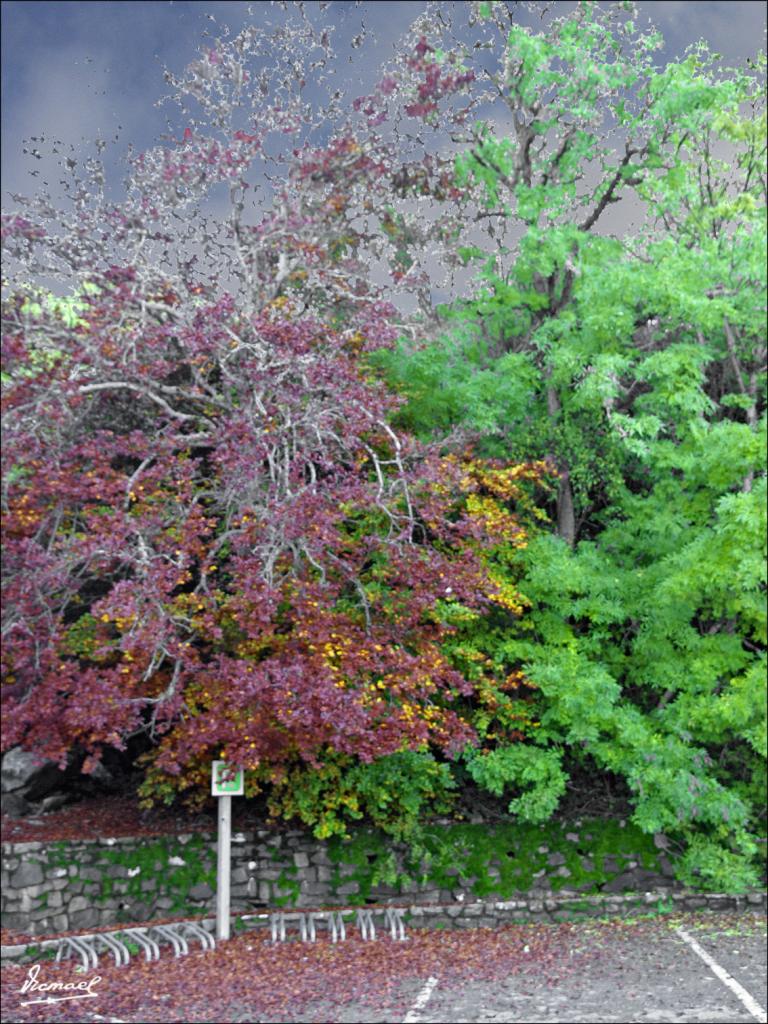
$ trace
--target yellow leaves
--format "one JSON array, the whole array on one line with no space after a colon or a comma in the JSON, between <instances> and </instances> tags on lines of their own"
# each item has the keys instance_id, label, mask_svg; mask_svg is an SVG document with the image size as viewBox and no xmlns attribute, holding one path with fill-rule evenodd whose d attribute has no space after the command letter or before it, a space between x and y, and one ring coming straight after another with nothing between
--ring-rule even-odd
<instances>
[{"instance_id":1,"label":"yellow leaves","mask_svg":"<svg viewBox=\"0 0 768 1024\"><path fill-rule=\"evenodd\" d=\"M520 616L526 607L530 607L530 601L526 598L508 581L490 572L489 579L492 588L485 592L491 601Z\"/></svg>"},{"instance_id":2,"label":"yellow leaves","mask_svg":"<svg viewBox=\"0 0 768 1024\"><path fill-rule=\"evenodd\" d=\"M467 512L473 517L482 521L486 529L489 533L505 540L513 541L522 532L514 516L500 505L494 498L471 494L467 497Z\"/></svg>"}]
</instances>

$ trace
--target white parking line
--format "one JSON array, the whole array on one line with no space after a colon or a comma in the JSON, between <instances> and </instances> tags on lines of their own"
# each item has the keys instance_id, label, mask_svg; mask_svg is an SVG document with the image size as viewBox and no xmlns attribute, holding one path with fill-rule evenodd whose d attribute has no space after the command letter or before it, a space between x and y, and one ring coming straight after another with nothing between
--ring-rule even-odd
<instances>
[{"instance_id":1,"label":"white parking line","mask_svg":"<svg viewBox=\"0 0 768 1024\"><path fill-rule=\"evenodd\" d=\"M762 1024L767 1024L766 1010L762 1008L752 996L723 968L682 928L677 928L676 932L693 950L705 963L716 976L732 991L756 1020Z\"/></svg>"},{"instance_id":2,"label":"white parking line","mask_svg":"<svg viewBox=\"0 0 768 1024\"><path fill-rule=\"evenodd\" d=\"M431 996L434 989L438 983L438 979L434 977L429 977L424 987L420 992L411 1008L404 1019L403 1024L417 1024L420 1020L420 1011L425 1007Z\"/></svg>"}]
</instances>

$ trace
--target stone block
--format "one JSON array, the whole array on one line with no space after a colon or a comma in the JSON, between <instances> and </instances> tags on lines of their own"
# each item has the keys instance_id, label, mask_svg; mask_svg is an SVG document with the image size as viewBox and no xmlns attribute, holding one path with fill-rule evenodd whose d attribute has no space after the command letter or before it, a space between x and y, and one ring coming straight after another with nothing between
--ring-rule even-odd
<instances>
[{"instance_id":1,"label":"stone block","mask_svg":"<svg viewBox=\"0 0 768 1024\"><path fill-rule=\"evenodd\" d=\"M306 852L298 852L293 854L293 863L298 868L308 868L310 863L309 857Z\"/></svg>"},{"instance_id":2,"label":"stone block","mask_svg":"<svg viewBox=\"0 0 768 1024\"><path fill-rule=\"evenodd\" d=\"M674 878L674 866L668 857L661 853L658 858L658 869L661 875L670 878Z\"/></svg>"},{"instance_id":3,"label":"stone block","mask_svg":"<svg viewBox=\"0 0 768 1024\"><path fill-rule=\"evenodd\" d=\"M231 871L230 881L232 885L243 883L247 883L248 877L248 870L244 867L238 867Z\"/></svg>"},{"instance_id":4,"label":"stone block","mask_svg":"<svg viewBox=\"0 0 768 1024\"><path fill-rule=\"evenodd\" d=\"M44 884L37 884L39 885L28 886L23 889L21 893L22 900L27 899L29 900L36 899L44 894L47 890L47 886Z\"/></svg>"},{"instance_id":5,"label":"stone block","mask_svg":"<svg viewBox=\"0 0 768 1024\"><path fill-rule=\"evenodd\" d=\"M275 899L281 899L291 902L299 897L295 889L275 885L273 890Z\"/></svg>"},{"instance_id":6,"label":"stone block","mask_svg":"<svg viewBox=\"0 0 768 1024\"><path fill-rule=\"evenodd\" d=\"M336 893L339 895L348 895L359 892L359 883L355 881L350 881L339 885L336 889Z\"/></svg>"},{"instance_id":7,"label":"stone block","mask_svg":"<svg viewBox=\"0 0 768 1024\"><path fill-rule=\"evenodd\" d=\"M44 881L44 873L39 863L31 861L22 864L18 867L11 877L10 884L13 889L20 889L38 885Z\"/></svg>"},{"instance_id":8,"label":"stone block","mask_svg":"<svg viewBox=\"0 0 768 1024\"><path fill-rule=\"evenodd\" d=\"M70 921L70 927L73 929L79 929L95 927L99 923L100 911L93 907L75 912L70 911L69 917Z\"/></svg>"},{"instance_id":9,"label":"stone block","mask_svg":"<svg viewBox=\"0 0 768 1024\"><path fill-rule=\"evenodd\" d=\"M67 908L70 914L71 915L86 909L89 907L89 901L83 896L78 895L70 900Z\"/></svg>"},{"instance_id":10,"label":"stone block","mask_svg":"<svg viewBox=\"0 0 768 1024\"><path fill-rule=\"evenodd\" d=\"M214 893L211 887L208 883L199 883L196 885L191 887L188 894L190 899L197 901L200 900L208 900L213 897Z\"/></svg>"},{"instance_id":11,"label":"stone block","mask_svg":"<svg viewBox=\"0 0 768 1024\"><path fill-rule=\"evenodd\" d=\"M26 931L29 920L28 914L12 911L3 915L3 926L12 930L16 930L22 932Z\"/></svg>"},{"instance_id":12,"label":"stone block","mask_svg":"<svg viewBox=\"0 0 768 1024\"><path fill-rule=\"evenodd\" d=\"M664 879L655 872L643 869L636 868L622 873L610 880L602 887L604 892L618 892L629 890L636 892L644 891L651 888L655 888L659 883L664 883Z\"/></svg>"},{"instance_id":13,"label":"stone block","mask_svg":"<svg viewBox=\"0 0 768 1024\"><path fill-rule=\"evenodd\" d=\"M328 887L326 884L317 882L309 882L302 886L302 891L314 896L319 903L321 897L323 898L330 895Z\"/></svg>"},{"instance_id":14,"label":"stone block","mask_svg":"<svg viewBox=\"0 0 768 1024\"><path fill-rule=\"evenodd\" d=\"M46 905L42 905L29 911L30 920L40 922L49 918L51 914L51 910Z\"/></svg>"},{"instance_id":15,"label":"stone block","mask_svg":"<svg viewBox=\"0 0 768 1024\"><path fill-rule=\"evenodd\" d=\"M399 895L400 891L399 887L386 884L380 883L371 887L371 894L375 897L386 897Z\"/></svg>"},{"instance_id":16,"label":"stone block","mask_svg":"<svg viewBox=\"0 0 768 1024\"><path fill-rule=\"evenodd\" d=\"M0 787L3 793L8 793L23 790L23 796L31 801L38 800L60 784L63 774L55 762L42 758L33 752L22 750L19 746L6 751L2 758L2 766L0 770Z\"/></svg>"},{"instance_id":17,"label":"stone block","mask_svg":"<svg viewBox=\"0 0 768 1024\"><path fill-rule=\"evenodd\" d=\"M12 818L23 818L27 817L31 814L33 809L31 804L24 797L20 792L5 792L0 795L0 809L3 815Z\"/></svg>"},{"instance_id":18,"label":"stone block","mask_svg":"<svg viewBox=\"0 0 768 1024\"><path fill-rule=\"evenodd\" d=\"M129 913L131 921L146 921L157 915L154 907L150 907L147 903L142 902L138 902L130 905L126 909Z\"/></svg>"}]
</instances>

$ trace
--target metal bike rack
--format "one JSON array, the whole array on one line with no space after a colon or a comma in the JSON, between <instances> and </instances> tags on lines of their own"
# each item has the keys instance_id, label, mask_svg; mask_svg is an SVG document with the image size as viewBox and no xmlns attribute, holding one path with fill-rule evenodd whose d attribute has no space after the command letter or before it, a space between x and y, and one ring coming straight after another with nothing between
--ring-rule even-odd
<instances>
[{"instance_id":1,"label":"metal bike rack","mask_svg":"<svg viewBox=\"0 0 768 1024\"><path fill-rule=\"evenodd\" d=\"M364 941L375 941L377 929L375 915L383 919L381 926L387 931L393 940L402 941L406 939L403 917L406 912L401 908L386 907L384 908L360 908L354 911L316 911L312 912L282 911L270 914L271 941L274 943L287 941L290 925L297 926L300 940L304 942L315 942L317 937L317 926L321 924L325 925L333 943L345 940L347 935L344 914L355 913L355 923Z\"/></svg>"},{"instance_id":2,"label":"metal bike rack","mask_svg":"<svg viewBox=\"0 0 768 1024\"><path fill-rule=\"evenodd\" d=\"M133 929L127 929L118 934L126 937L144 950L146 961L159 960L160 954L160 949L158 944L148 935L144 929L137 928Z\"/></svg>"},{"instance_id":3,"label":"metal bike rack","mask_svg":"<svg viewBox=\"0 0 768 1024\"><path fill-rule=\"evenodd\" d=\"M356 923L359 929L363 940L375 940L376 936L376 931L372 912L368 909L357 909L356 919Z\"/></svg>"},{"instance_id":4,"label":"metal bike rack","mask_svg":"<svg viewBox=\"0 0 768 1024\"><path fill-rule=\"evenodd\" d=\"M67 937L61 941L56 954L56 962L60 962L63 959L68 958L71 952L80 955L83 961L83 965L87 970L98 967L98 957L94 949L90 946L85 937Z\"/></svg>"},{"instance_id":5,"label":"metal bike rack","mask_svg":"<svg viewBox=\"0 0 768 1024\"><path fill-rule=\"evenodd\" d=\"M346 930L342 914L336 911L318 911L309 913L308 918L314 932L317 924L325 924L327 928L333 943L345 940L346 936Z\"/></svg>"},{"instance_id":6,"label":"metal bike rack","mask_svg":"<svg viewBox=\"0 0 768 1024\"><path fill-rule=\"evenodd\" d=\"M385 909L385 927L389 927L392 940L406 941L404 922L403 920L405 912L402 908L395 908L389 907Z\"/></svg>"},{"instance_id":7,"label":"metal bike rack","mask_svg":"<svg viewBox=\"0 0 768 1024\"><path fill-rule=\"evenodd\" d=\"M138 947L147 962L159 961L161 944L170 944L175 957L189 955L191 941L199 941L203 951L215 950L216 944L215 937L198 922L176 922L168 924L150 925L62 938L55 945L57 962L75 956L80 958L84 968L89 970L98 968L100 954L107 953L113 955L116 967L130 964L132 950L135 954ZM287 941L290 928L295 928L301 942L313 942L317 941L318 927L324 927L333 944L347 939L347 919L353 915L362 940L375 942L377 927L375 916L380 919L379 927L388 932L392 940L402 941L406 939L403 908L382 907L315 911L281 911L268 914L272 943Z\"/></svg>"},{"instance_id":8,"label":"metal bike rack","mask_svg":"<svg viewBox=\"0 0 768 1024\"><path fill-rule=\"evenodd\" d=\"M60 940L56 954L56 962L69 958L74 953L80 957L86 970L98 968L99 953L107 952L113 954L116 966L128 965L131 957L130 943L142 948L147 962L160 959L160 942L170 943L176 957L187 955L189 951L189 940L199 940L203 950L214 950L216 944L213 936L196 922L183 922L170 924L126 929L116 932L105 932L82 936L69 936Z\"/></svg>"}]
</instances>

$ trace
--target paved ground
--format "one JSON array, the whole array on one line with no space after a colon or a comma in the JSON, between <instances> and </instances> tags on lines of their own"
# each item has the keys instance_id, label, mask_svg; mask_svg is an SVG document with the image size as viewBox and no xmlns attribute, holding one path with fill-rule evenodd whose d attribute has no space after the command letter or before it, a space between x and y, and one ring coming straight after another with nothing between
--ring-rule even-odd
<instances>
[{"instance_id":1,"label":"paved ground","mask_svg":"<svg viewBox=\"0 0 768 1024\"><path fill-rule=\"evenodd\" d=\"M617 936L609 958L597 960L585 973L553 986L538 984L535 978L509 979L497 985L464 987L462 991L441 990L439 981L418 1020L451 1024L505 1024L515 1022L536 1022L557 1024L599 1022L699 1022L709 1024L757 1020L733 991L712 973L711 969L674 931L666 935L657 933L651 942L642 929ZM764 1008L766 1004L766 945L764 935L726 935L712 927L695 931L695 941ZM596 937L585 934L583 940L586 947L594 945Z\"/></svg>"},{"instance_id":2,"label":"paved ground","mask_svg":"<svg viewBox=\"0 0 768 1024\"><path fill-rule=\"evenodd\" d=\"M584 969L554 981L537 978L536 971L491 982L456 985L437 977L435 985L409 983L403 987L410 993L411 1008L404 1019L385 1011L379 1015L368 1006L352 1005L325 1019L343 1024L389 1024L405 1019L410 1024L590 1024L595 1021L604 1024L668 1024L723 1024L764 1020L767 1002L765 917L751 916L723 924L716 915L692 916L668 922L642 922L610 931L587 923L577 930L577 941L562 949L563 960L584 958ZM678 933L680 926L747 995L747 1006ZM322 1004L312 1007L306 1019L323 1020Z\"/></svg>"},{"instance_id":3,"label":"paved ground","mask_svg":"<svg viewBox=\"0 0 768 1024\"><path fill-rule=\"evenodd\" d=\"M5 967L3 1022L162 1022L179 1021L272 1024L524 1024L634 1024L723 1024L766 1020L766 915L695 913L666 917L587 922L571 926L540 925L458 932L412 933L409 941L397 944L386 936L368 944L356 938L332 947L326 938L314 944L290 943L271 947L260 934L242 936L216 951L148 965L137 960L125 968L102 966L104 1001L20 1009L18 985L27 968ZM260 1003L257 992L267 992L277 1001ZM51 965L45 977L60 977ZM285 1009L265 1013L266 1005Z\"/></svg>"}]
</instances>

